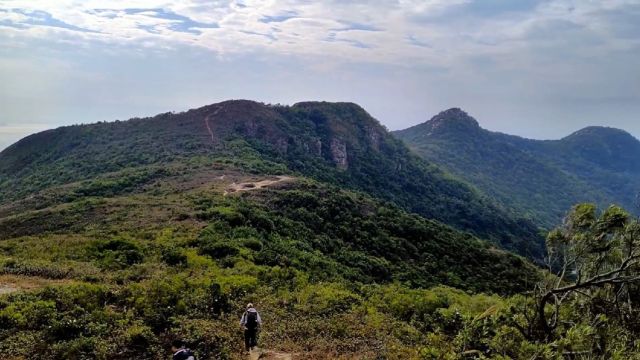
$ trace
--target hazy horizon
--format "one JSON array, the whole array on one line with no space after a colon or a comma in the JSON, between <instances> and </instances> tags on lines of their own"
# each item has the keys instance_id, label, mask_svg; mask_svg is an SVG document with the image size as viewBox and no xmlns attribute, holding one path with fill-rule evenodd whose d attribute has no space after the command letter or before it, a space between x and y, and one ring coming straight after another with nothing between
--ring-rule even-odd
<instances>
[{"instance_id":1,"label":"hazy horizon","mask_svg":"<svg viewBox=\"0 0 640 360\"><path fill-rule=\"evenodd\" d=\"M168 112L175 112L177 113L189 110L190 109L183 109L178 111L174 110L169 110L151 114L143 114L134 116L127 118L107 120L100 120L93 122L83 122L64 124L58 126L38 128L36 124L33 128L35 131L23 134L24 128L19 127L13 128L4 126L3 128L6 132L0 134L0 152L9 146L23 138L39 132L58 128L63 126L82 125L88 125L96 123L100 121L113 122L127 120L136 117L142 118L149 117ZM565 134L559 134L555 137L543 138L539 138L529 137L525 135L509 133L502 131L485 127L481 119L477 119L474 114L470 113L465 109L462 109L477 120L480 126L486 130L524 137L525 138L539 140L558 140L570 135L575 132L590 126L609 127L605 125L593 124L574 129ZM402 130L425 122L429 120L439 112L448 109L443 109L429 116L423 121L400 128L390 128L382 122L381 123L387 127L389 131ZM263 102L256 99L226 99L229 100L249 100L259 102ZM10 139L5 143L2 136L8 135L5 139ZM635 138L640 140L640 137L630 132ZM301 100L304 101L324 101L322 100ZM202 106L210 105L215 103L202 104ZM618 128L628 132L628 129ZM282 105L294 105L292 104L285 104L279 103ZM267 103L271 105L276 103Z\"/></svg>"},{"instance_id":2,"label":"hazy horizon","mask_svg":"<svg viewBox=\"0 0 640 360\"><path fill-rule=\"evenodd\" d=\"M621 128L640 138L640 3L633 1L586 2L565 0L480 1L402 0L392 2L224 1L212 3L196 0L134 0L126 4L91 0L80 3L71 0L47 1L0 0L0 150L33 132L65 125L149 116L168 111L181 111L235 98L254 99L261 102L291 104L302 100L357 102L392 131L424 122L440 111L458 106L477 119L485 129L536 139L558 139L589 125Z\"/></svg>"}]
</instances>

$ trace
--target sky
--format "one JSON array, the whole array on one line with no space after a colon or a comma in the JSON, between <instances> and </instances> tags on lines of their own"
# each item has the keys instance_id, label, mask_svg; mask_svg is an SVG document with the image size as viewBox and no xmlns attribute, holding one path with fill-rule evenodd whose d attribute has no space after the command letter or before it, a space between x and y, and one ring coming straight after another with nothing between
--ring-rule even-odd
<instances>
[{"instance_id":1,"label":"sky","mask_svg":"<svg viewBox=\"0 0 640 360\"><path fill-rule=\"evenodd\" d=\"M188 109L230 99L250 99L268 103L291 104L305 100L348 101L358 103L392 131L426 121L435 114L450 107L461 107L488 129L538 139L557 139L588 125L619 127L640 138L640 0L376 0L368 1L334 0L315 1L303 0L265 1L243 0L109 0L0 0L0 150L30 133L64 125L108 121Z\"/></svg>"}]
</instances>

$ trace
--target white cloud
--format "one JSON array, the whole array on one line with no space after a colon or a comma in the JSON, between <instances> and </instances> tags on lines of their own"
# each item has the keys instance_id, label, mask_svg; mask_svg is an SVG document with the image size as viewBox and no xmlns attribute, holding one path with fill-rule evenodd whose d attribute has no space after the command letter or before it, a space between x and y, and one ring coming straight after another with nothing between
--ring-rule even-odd
<instances>
[{"instance_id":1,"label":"white cloud","mask_svg":"<svg viewBox=\"0 0 640 360\"><path fill-rule=\"evenodd\" d=\"M93 41L163 47L179 44L186 44L207 48L223 55L263 51L287 54L323 56L356 62L360 61L402 64L409 60L436 66L446 66L470 54L493 54L497 56L529 46L529 38L547 24L563 21L581 27L595 35L608 39L607 46L611 48L623 48L637 45L637 41L626 39L615 39L606 20L596 16L600 11L621 9L634 2L620 0L593 2L563 0L541 1L539 5L528 11L496 18L479 16L467 13L459 17L456 12L469 4L471 0L400 0L396 2L376 1L365 4L348 1L307 2L303 1L223 1L175 0L95 1L62 0L50 1L0 0L0 21L20 27L12 37L49 39L59 41L58 37L79 42ZM60 24L47 24L46 20L35 24L29 18L34 11L46 12ZM535 40L552 44L562 38L562 29L556 29L560 37ZM43 26L54 31L42 31ZM83 32L78 29L85 29L92 32Z\"/></svg>"},{"instance_id":2,"label":"white cloud","mask_svg":"<svg viewBox=\"0 0 640 360\"><path fill-rule=\"evenodd\" d=\"M459 53L464 53L468 47L475 48L477 35L470 36L442 23L429 23L428 19L436 18L452 8L465 4L469 0L401 0L396 3L384 1L365 4L340 1L315 2L291 1L227 1L205 2L195 0L175 1L142 0L132 1L87 1L67 0L45 1L6 0L0 2L1 13L11 24L27 27L20 30L20 36L42 38L52 34L41 30L46 23L33 24L28 21L29 12L43 11L51 15L55 20L73 27L94 31L90 33L62 27L54 27L58 33L64 32L76 35L78 41L102 41L112 43L139 43L154 46L164 46L177 43L204 47L223 54L243 53L260 50L289 54L331 56L345 60L402 63L408 59L431 63L437 62L446 63ZM431 47L420 47L405 40L409 37L434 45ZM281 21L265 22L265 17L280 18L284 13L292 16ZM482 24L490 29L484 32L497 39L508 34L493 34L490 24ZM220 28L201 28L196 23L217 24ZM145 12L131 12L126 9L149 9ZM165 14L159 14L152 9L164 9ZM425 22L415 21L416 18L427 18Z\"/></svg>"},{"instance_id":3,"label":"white cloud","mask_svg":"<svg viewBox=\"0 0 640 360\"><path fill-rule=\"evenodd\" d=\"M607 109L637 103L640 45L640 3L636 0L585 1L581 0L496 1L474 0L379 0L363 1L341 0L312 1L304 0L143 0L121 1L75 0L0 0L0 55L0 80L9 86L0 89L1 120L29 118L47 122L50 114L59 114L105 102L105 96L138 106L130 114L154 110L177 96L182 86L197 88L184 103L195 106L203 99L252 96L256 98L272 96L277 101L300 97L357 100L395 121L399 110L383 102L419 107L435 112L447 106L468 106L489 117L498 106L513 109L510 114L525 113L536 119L548 115L569 103L575 104L574 117L595 116L593 109L581 111L596 98L615 99ZM176 75L164 100L157 99L159 90L152 86L156 74L141 78L139 67L163 56L171 59L156 71ZM291 63L301 64L285 83L272 72L290 73ZM130 71L123 78L140 87L124 86L113 81L124 70ZM504 127L520 125L503 111ZM57 58L68 63L70 68L50 67ZM65 93L60 84L85 84ZM103 91L100 95L80 101L77 96ZM103 59L127 59L112 65L99 62ZM222 84L220 67L232 74ZM3 56L24 67L4 65ZM110 118L111 113L104 109L96 119ZM300 81L296 90L287 90L292 81ZM34 99L42 104L35 110L30 102ZM216 74L207 81L197 82L206 75ZM415 113L411 120L424 116ZM257 60L248 65L246 59Z\"/></svg>"}]
</instances>

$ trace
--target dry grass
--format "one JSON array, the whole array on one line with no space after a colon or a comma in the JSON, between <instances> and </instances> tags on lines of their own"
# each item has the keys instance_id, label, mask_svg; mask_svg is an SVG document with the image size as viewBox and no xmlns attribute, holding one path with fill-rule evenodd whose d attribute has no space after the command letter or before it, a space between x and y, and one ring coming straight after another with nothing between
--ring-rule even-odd
<instances>
[{"instance_id":1,"label":"dry grass","mask_svg":"<svg viewBox=\"0 0 640 360\"><path fill-rule=\"evenodd\" d=\"M2 295L20 291L28 291L37 289L52 285L70 284L74 281L67 279L55 280L36 277L32 277L12 275L0 275L0 295Z\"/></svg>"}]
</instances>

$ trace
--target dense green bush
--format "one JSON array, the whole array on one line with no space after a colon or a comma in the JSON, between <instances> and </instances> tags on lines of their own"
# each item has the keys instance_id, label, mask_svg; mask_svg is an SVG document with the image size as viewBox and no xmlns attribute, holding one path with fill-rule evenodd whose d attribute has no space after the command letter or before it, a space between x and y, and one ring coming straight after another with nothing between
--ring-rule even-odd
<instances>
[{"instance_id":1,"label":"dense green bush","mask_svg":"<svg viewBox=\"0 0 640 360\"><path fill-rule=\"evenodd\" d=\"M161 257L162 261L169 265L174 266L185 266L187 263L187 256L178 248L174 246L167 246L162 248Z\"/></svg>"},{"instance_id":2,"label":"dense green bush","mask_svg":"<svg viewBox=\"0 0 640 360\"><path fill-rule=\"evenodd\" d=\"M214 259L221 259L226 257L231 256L237 255L240 251L238 246L228 241L207 241L199 243L199 253L204 255L208 255Z\"/></svg>"},{"instance_id":3,"label":"dense green bush","mask_svg":"<svg viewBox=\"0 0 640 360\"><path fill-rule=\"evenodd\" d=\"M113 239L115 240L101 241L96 242L92 249L90 249L90 254L99 261L100 266L106 269L119 269L133 265L142 262L144 258L144 255L140 246L132 241L121 239Z\"/></svg>"},{"instance_id":4,"label":"dense green bush","mask_svg":"<svg viewBox=\"0 0 640 360\"><path fill-rule=\"evenodd\" d=\"M388 204L381 204L363 196L313 184L302 184L295 188L249 194L234 201L227 201L225 213L242 215L226 219L217 217L200 235L200 239L222 239L249 233L259 238L263 246L252 258L259 264L273 266L292 266L309 272L314 279L328 279L338 274L353 281L364 282L386 282L394 280L421 287L443 284L483 291L489 290L501 293L508 293L524 289L536 279L535 271L520 258L489 249L487 244L415 215L409 215ZM504 277L505 281L496 281L496 276ZM230 246L243 246L241 241Z\"/></svg>"}]
</instances>

